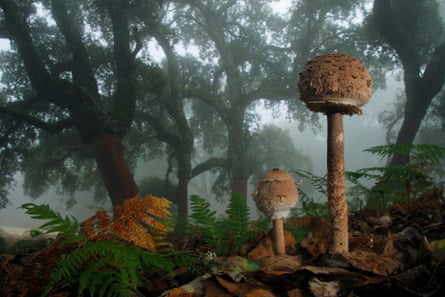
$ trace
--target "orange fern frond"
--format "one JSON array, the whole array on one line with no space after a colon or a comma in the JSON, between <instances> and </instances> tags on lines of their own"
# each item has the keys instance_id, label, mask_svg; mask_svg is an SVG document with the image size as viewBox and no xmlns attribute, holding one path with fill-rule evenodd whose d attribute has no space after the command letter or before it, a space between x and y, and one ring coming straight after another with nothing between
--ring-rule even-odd
<instances>
[{"instance_id":1,"label":"orange fern frond","mask_svg":"<svg viewBox=\"0 0 445 297\"><path fill-rule=\"evenodd\" d=\"M91 217L84 222L83 226L83 230L88 239L97 240L107 240L111 238L111 234L106 234L105 230L110 226L112 222L107 212L101 210L96 212L96 214Z\"/></svg>"},{"instance_id":2,"label":"orange fern frond","mask_svg":"<svg viewBox=\"0 0 445 297\"><path fill-rule=\"evenodd\" d=\"M115 214L112 221L105 211L99 211L84 223L84 231L89 239L98 240L106 240L115 237L151 251L155 251L158 245L165 245L164 241L168 228L166 219L172 215L168 209L172 203L164 198L160 198L150 195L141 199L138 196L125 200L123 206L117 206L115 209Z\"/></svg>"}]
</instances>

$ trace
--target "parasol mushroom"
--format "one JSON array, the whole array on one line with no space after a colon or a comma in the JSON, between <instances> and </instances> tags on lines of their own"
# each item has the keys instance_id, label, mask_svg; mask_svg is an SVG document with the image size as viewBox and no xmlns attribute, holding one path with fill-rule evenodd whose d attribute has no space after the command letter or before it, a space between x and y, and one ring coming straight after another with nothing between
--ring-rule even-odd
<instances>
[{"instance_id":1,"label":"parasol mushroom","mask_svg":"<svg viewBox=\"0 0 445 297\"><path fill-rule=\"evenodd\" d=\"M364 64L355 57L344 54L325 54L314 58L306 63L303 70L300 74L300 79L298 83L300 98L311 111L326 113L328 122L327 159L327 185L329 214L334 232L330 248L332 252L339 253L348 252L348 210L345 189L343 123L342 114L363 114L360 107L368 102L372 93L372 80Z\"/></svg>"},{"instance_id":2,"label":"parasol mushroom","mask_svg":"<svg viewBox=\"0 0 445 297\"><path fill-rule=\"evenodd\" d=\"M252 195L256 205L259 210L272 219L273 225L273 246L275 254L280 255L285 255L285 243L284 236L283 219L289 215L290 211L296 204L298 200L298 192L295 180L285 171L275 168L264 175L258 182L256 191Z\"/></svg>"}]
</instances>

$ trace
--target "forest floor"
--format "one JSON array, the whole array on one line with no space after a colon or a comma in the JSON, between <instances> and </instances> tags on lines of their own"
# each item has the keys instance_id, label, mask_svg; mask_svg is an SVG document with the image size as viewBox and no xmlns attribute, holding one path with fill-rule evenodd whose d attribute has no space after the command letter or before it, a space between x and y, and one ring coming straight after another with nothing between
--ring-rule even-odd
<instances>
[{"instance_id":1,"label":"forest floor","mask_svg":"<svg viewBox=\"0 0 445 297\"><path fill-rule=\"evenodd\" d=\"M328 251L331 230L329 225L324 219L314 217L290 218L286 223L287 227L301 228L307 231L307 236L297 243L290 232L286 231L286 256L274 256L270 234L262 233L257 235L254 241L244 244L235 256L215 257L209 260L204 269L194 269L183 267L164 275L159 275L147 280L145 286L140 288L140 296L195 297L235 296L246 297L265 297L272 296L303 297L310 296L321 297L352 296L363 297L373 296L410 297L418 296L429 297L445 297L445 204L442 198L431 197L427 199L401 202L381 211L359 211L350 213L350 252L346 254L333 254ZM24 249L15 254L2 254L0 260L0 296L9 297L28 297L39 296L50 271L44 264L53 255L49 254L54 250L43 241L39 245ZM183 248L189 249L193 252L205 254L210 249L197 237L178 240ZM67 297L76 296L70 287L60 289L49 297Z\"/></svg>"}]
</instances>

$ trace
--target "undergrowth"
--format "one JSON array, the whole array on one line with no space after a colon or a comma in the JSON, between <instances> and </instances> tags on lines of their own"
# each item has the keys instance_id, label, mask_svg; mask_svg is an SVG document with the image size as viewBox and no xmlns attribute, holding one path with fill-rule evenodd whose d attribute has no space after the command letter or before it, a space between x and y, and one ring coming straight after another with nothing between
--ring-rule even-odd
<instances>
[{"instance_id":1,"label":"undergrowth","mask_svg":"<svg viewBox=\"0 0 445 297\"><path fill-rule=\"evenodd\" d=\"M57 233L57 243L65 247L69 252L59 259L43 295L47 296L59 287L72 286L77 288L77 295L81 297L84 292L89 292L90 296L138 296L138 286L144 284L144 276L150 275L157 272L170 272L176 267L181 266L192 265L194 260L185 254L178 256L178 252L169 251L164 253L158 253L158 245L165 251L165 234L168 227L169 207L170 203L166 199L149 196L142 199L137 197L126 200L123 206L117 209L113 218L102 212L98 212L81 227L75 218L71 216L62 216L47 205L23 204L22 208L33 218L48 221L38 228L46 233Z\"/></svg>"},{"instance_id":2,"label":"undergrowth","mask_svg":"<svg viewBox=\"0 0 445 297\"><path fill-rule=\"evenodd\" d=\"M201 234L205 242L212 247L213 251L218 255L234 255L242 245L254 237L257 232L267 230L270 226L268 220L260 223L250 221L250 210L241 194L234 193L229 202L226 212L227 217L217 217L216 212L210 209L210 204L202 197L195 195L191 197L191 206L192 212L191 216L192 221L189 227L189 232L196 232Z\"/></svg>"},{"instance_id":3,"label":"undergrowth","mask_svg":"<svg viewBox=\"0 0 445 297\"><path fill-rule=\"evenodd\" d=\"M346 171L345 175L347 182L347 193L350 209L355 210L361 209L366 204L372 208L384 208L401 201L427 198L431 195L442 195L444 180L443 162L445 158L445 148L429 144L391 144L389 145L377 146L364 150L383 158L397 153L410 162L406 166L378 167L363 168L356 171ZM302 207L294 212L294 215L327 216L327 202L318 203L311 194L300 190L300 199ZM326 183L326 176L318 176L306 171L299 170L295 172L305 181L325 200L327 196Z\"/></svg>"},{"instance_id":4,"label":"undergrowth","mask_svg":"<svg viewBox=\"0 0 445 297\"><path fill-rule=\"evenodd\" d=\"M166 199L149 196L142 199L138 197L126 200L122 207L117 208L113 217L101 210L80 226L74 217L67 216L63 217L48 206L29 203L22 206L31 217L47 221L35 232L58 233L58 244L67 247L69 252L59 259L44 293L48 295L59 287L68 285L76 288L79 296L86 292L93 296L139 296L138 287L144 284L145 277L161 272L168 273L179 267L194 267L198 260L184 252L175 252L165 239L167 232L172 228L169 209L170 204ZM380 167L366 168L353 172L346 172L346 177L349 183L348 195L354 195L350 202L360 205L375 192L375 188L368 187L363 181L379 183L384 184L378 189L385 206L404 199L420 199L433 189L441 188L443 175L441 164L445 156L445 149L431 145L391 145L371 148L366 151L382 156L387 156L394 153L406 154L410 161L409 165L402 168L392 168ZM267 218L254 221L250 221L250 210L241 194L233 194L230 200L224 216L218 216L205 199L195 195L191 197L191 208L190 223L186 229L189 234L202 234L201 238L218 256L227 255L235 255L243 244L254 238L257 233L271 230L271 221ZM327 218L327 202L318 203L309 195L300 190L301 207L294 209L292 216L308 215ZM298 174L307 181L326 199L326 179L300 170ZM291 230L297 238L307 235L300 230ZM397 182L398 188L391 182Z\"/></svg>"}]
</instances>

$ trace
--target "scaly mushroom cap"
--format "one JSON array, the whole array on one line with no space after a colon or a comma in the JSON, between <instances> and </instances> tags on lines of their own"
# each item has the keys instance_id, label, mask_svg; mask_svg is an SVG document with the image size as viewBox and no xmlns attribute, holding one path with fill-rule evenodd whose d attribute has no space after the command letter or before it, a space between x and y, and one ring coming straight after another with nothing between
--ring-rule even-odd
<instances>
[{"instance_id":1,"label":"scaly mushroom cap","mask_svg":"<svg viewBox=\"0 0 445 297\"><path fill-rule=\"evenodd\" d=\"M256 191L252 195L258 209L265 214L265 215L274 219L287 217L292 207L294 207L298 200L298 192L295 180L285 171L278 169L273 169L264 175L258 182Z\"/></svg>"},{"instance_id":2,"label":"scaly mushroom cap","mask_svg":"<svg viewBox=\"0 0 445 297\"><path fill-rule=\"evenodd\" d=\"M327 113L338 112L345 114L362 114L360 107L368 102L372 94L372 81L371 77L363 63L355 57L344 54L324 54L316 57L306 63L303 70L300 74L300 78L298 84L298 89L300 93L300 98L306 105L312 111Z\"/></svg>"}]
</instances>

